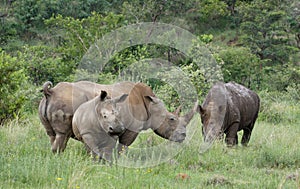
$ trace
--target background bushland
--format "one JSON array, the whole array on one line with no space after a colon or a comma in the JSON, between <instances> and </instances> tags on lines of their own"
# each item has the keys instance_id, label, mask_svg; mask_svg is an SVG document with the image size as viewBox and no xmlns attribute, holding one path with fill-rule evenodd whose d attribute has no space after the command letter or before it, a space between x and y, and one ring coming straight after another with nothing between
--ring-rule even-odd
<instances>
[{"instance_id":1,"label":"background bushland","mask_svg":"<svg viewBox=\"0 0 300 189\"><path fill-rule=\"evenodd\" d=\"M299 98L300 71L299 67L300 31L300 2L292 0L277 1L269 0L241 0L237 1L221 0L207 0L167 1L151 0L146 2L139 0L116 1L64 0L47 0L43 1L27 0L0 0L0 81L1 79L0 94L1 103L0 122L12 118L19 117L28 111L36 110L36 106L41 95L37 90L45 81L50 80L55 84L61 81L72 81L77 67L84 54L88 51L89 47L105 34L120 27L142 22L162 22L172 24L188 30L198 37L211 52L222 72L217 77L227 82L233 80L261 93L272 99L272 95L287 93L295 98ZM148 58L164 58L179 67L189 75L196 88L199 97L203 98L210 86L206 82L204 77L207 71L199 69L195 65L198 59L191 60L188 55L184 55L175 49L155 44L132 46L114 55L109 64L98 77L98 82L105 83L110 83L114 82L121 70L134 62ZM152 80L143 80L141 75L141 80L151 86L157 93L162 95L166 104L172 109L177 103L172 103L177 97L172 88L162 81ZM266 103L266 109L270 108Z\"/></svg>"}]
</instances>

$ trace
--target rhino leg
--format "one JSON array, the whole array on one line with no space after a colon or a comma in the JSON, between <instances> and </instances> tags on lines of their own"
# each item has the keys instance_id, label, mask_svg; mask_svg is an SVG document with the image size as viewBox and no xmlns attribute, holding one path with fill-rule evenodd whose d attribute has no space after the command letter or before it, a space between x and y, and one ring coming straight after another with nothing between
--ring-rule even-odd
<instances>
[{"instance_id":1,"label":"rhino leg","mask_svg":"<svg viewBox=\"0 0 300 189\"><path fill-rule=\"evenodd\" d=\"M237 145L238 141L238 139L237 132L239 127L239 123L233 123L229 128L227 133L226 134L225 143L226 141L227 146L232 146Z\"/></svg>"},{"instance_id":2,"label":"rhino leg","mask_svg":"<svg viewBox=\"0 0 300 189\"><path fill-rule=\"evenodd\" d=\"M93 155L98 156L99 160L104 159L108 161L111 161L112 159L112 151L116 144L116 140L113 138L107 135L98 135L88 134L89 133L82 135L82 138L86 146L93 154Z\"/></svg>"},{"instance_id":3,"label":"rhino leg","mask_svg":"<svg viewBox=\"0 0 300 189\"><path fill-rule=\"evenodd\" d=\"M52 144L51 148L53 153L62 152L65 150L67 143L71 135L71 133L66 133L68 134L58 134L55 136L55 140L53 136L50 136L50 140Z\"/></svg>"},{"instance_id":4,"label":"rhino leg","mask_svg":"<svg viewBox=\"0 0 300 189\"><path fill-rule=\"evenodd\" d=\"M243 130L243 135L241 143L243 146L247 146L249 142L251 135L254 124L255 123L251 123L250 126L249 126L244 129Z\"/></svg>"},{"instance_id":5,"label":"rhino leg","mask_svg":"<svg viewBox=\"0 0 300 189\"><path fill-rule=\"evenodd\" d=\"M132 144L138 135L138 133L133 131L127 130L120 136L119 136L118 153L119 154L124 153L122 152L126 152L127 148Z\"/></svg>"}]
</instances>

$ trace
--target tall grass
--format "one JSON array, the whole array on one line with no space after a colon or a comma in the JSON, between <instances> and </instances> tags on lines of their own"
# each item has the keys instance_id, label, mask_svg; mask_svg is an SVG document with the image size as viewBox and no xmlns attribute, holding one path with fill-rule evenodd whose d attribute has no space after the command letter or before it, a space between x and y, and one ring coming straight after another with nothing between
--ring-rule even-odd
<instances>
[{"instance_id":1,"label":"tall grass","mask_svg":"<svg viewBox=\"0 0 300 189\"><path fill-rule=\"evenodd\" d=\"M74 140L70 140L65 152L59 155L52 154L48 138L36 114L29 116L26 120L21 122L15 120L0 127L0 188L240 188L300 188L300 163L299 159L300 155L299 140L300 129L299 125L300 119L299 115L300 107L294 103L269 101L269 106L278 108L269 110L275 112L280 111L281 120L275 120L265 119L266 112L262 113L255 127L248 147L238 146L234 148L227 148L224 143L215 143L210 150L202 154L198 152L203 139L201 134L200 119L198 115L194 117L193 122L199 124L195 127L189 127L194 129L195 133L189 131L189 135L193 134L191 140L176 154L167 161L154 167L134 168L123 167L119 164L105 164L95 161L86 153L82 144ZM151 132L141 133L129 151L135 148L158 144L165 141ZM267 111L267 107L264 107L263 111Z\"/></svg>"}]
</instances>

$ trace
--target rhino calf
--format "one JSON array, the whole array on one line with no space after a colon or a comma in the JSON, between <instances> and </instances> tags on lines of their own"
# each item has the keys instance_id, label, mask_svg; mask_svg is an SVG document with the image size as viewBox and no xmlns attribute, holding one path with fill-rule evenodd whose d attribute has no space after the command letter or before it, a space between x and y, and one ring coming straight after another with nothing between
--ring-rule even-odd
<instances>
[{"instance_id":1,"label":"rhino calf","mask_svg":"<svg viewBox=\"0 0 300 189\"><path fill-rule=\"evenodd\" d=\"M101 91L101 94L93 99L80 105L78 109L75 111L74 116L72 121L72 125L73 131L77 139L84 142L89 151L90 151L102 158L110 161L113 148L115 147L117 138L121 134L125 131L125 127L120 118L119 110L117 107L117 103L121 103L126 99L128 95L126 94L113 98L108 97L106 91Z\"/></svg>"},{"instance_id":2,"label":"rhino calf","mask_svg":"<svg viewBox=\"0 0 300 189\"><path fill-rule=\"evenodd\" d=\"M238 137L237 132L243 129L242 145L247 145L250 139L253 128L258 115L260 105L260 101L259 97L256 93L241 85L234 82L230 82L225 84L220 82L214 85L209 91L207 95L205 100L202 105L198 107L198 112L200 113L202 124L203 124L202 131L204 137L204 141L210 144L217 138L223 138L224 132L226 136L225 140L228 146L238 145Z\"/></svg>"}]
</instances>

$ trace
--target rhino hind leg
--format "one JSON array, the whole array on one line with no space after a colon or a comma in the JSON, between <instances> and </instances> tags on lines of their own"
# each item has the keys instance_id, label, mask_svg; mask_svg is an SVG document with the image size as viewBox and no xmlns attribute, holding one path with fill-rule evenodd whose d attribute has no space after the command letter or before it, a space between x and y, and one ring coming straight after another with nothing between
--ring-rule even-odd
<instances>
[{"instance_id":1,"label":"rhino hind leg","mask_svg":"<svg viewBox=\"0 0 300 189\"><path fill-rule=\"evenodd\" d=\"M251 135L254 124L255 123L251 123L250 126L246 127L243 131L243 135L241 143L243 146L247 146L249 142Z\"/></svg>"}]
</instances>

